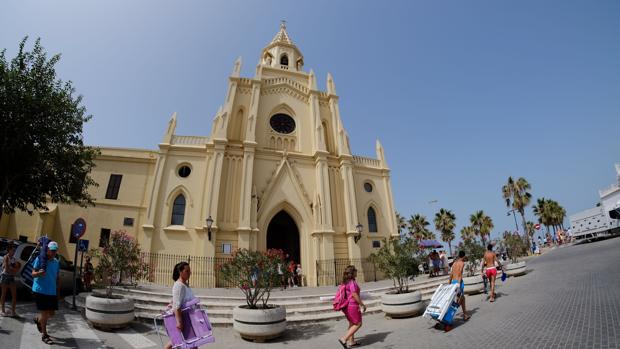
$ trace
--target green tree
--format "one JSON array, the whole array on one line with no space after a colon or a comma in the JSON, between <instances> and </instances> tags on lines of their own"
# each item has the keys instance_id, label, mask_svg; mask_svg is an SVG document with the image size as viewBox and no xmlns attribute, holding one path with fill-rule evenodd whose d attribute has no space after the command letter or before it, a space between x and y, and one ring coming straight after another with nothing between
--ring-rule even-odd
<instances>
[{"instance_id":1,"label":"green tree","mask_svg":"<svg viewBox=\"0 0 620 349\"><path fill-rule=\"evenodd\" d=\"M494 227L493 220L482 211L484 210L479 210L470 216L470 222L471 226L474 230L476 235L480 237L483 246L486 245L486 237L490 235L490 233Z\"/></svg>"},{"instance_id":2,"label":"green tree","mask_svg":"<svg viewBox=\"0 0 620 349\"><path fill-rule=\"evenodd\" d=\"M449 252L452 257L451 241L455 239L454 231L456 218L453 212L446 209L442 208L436 214L434 219L435 227L441 233L441 237L442 241L447 242L449 247Z\"/></svg>"},{"instance_id":3,"label":"green tree","mask_svg":"<svg viewBox=\"0 0 620 349\"><path fill-rule=\"evenodd\" d=\"M94 166L94 157L98 154L98 150L83 145L82 130L83 124L91 118L81 104L82 96L74 96L75 91L71 82L65 82L56 78L55 65L60 60L60 55L55 55L48 59L39 38L30 52L25 49L27 37L20 42L18 55L9 62L5 56L6 49L0 52L0 213L11 213L17 210L32 211L38 209L46 209L47 202L75 203L83 207L94 202L88 191L88 187L96 184L89 174Z\"/></svg>"},{"instance_id":4,"label":"green tree","mask_svg":"<svg viewBox=\"0 0 620 349\"><path fill-rule=\"evenodd\" d=\"M396 219L399 235L400 235L403 230L407 228L407 223L405 219L400 213L396 212Z\"/></svg>"},{"instance_id":5,"label":"green tree","mask_svg":"<svg viewBox=\"0 0 620 349\"><path fill-rule=\"evenodd\" d=\"M511 177L509 177L507 183L502 188L502 195L506 202L507 207L511 207L519 212L522 218L522 222L524 229L526 224L525 213L525 208L529 205L531 198L529 191L532 188L525 178L519 177L516 181ZM524 231L524 236L527 238L526 243L529 244L529 239Z\"/></svg>"},{"instance_id":6,"label":"green tree","mask_svg":"<svg viewBox=\"0 0 620 349\"><path fill-rule=\"evenodd\" d=\"M461 228L460 233L462 240L465 241L471 240L475 238L476 234L476 232L474 228L470 226L466 226Z\"/></svg>"},{"instance_id":7,"label":"green tree","mask_svg":"<svg viewBox=\"0 0 620 349\"><path fill-rule=\"evenodd\" d=\"M382 271L387 278L392 278L395 288L395 293L409 293L409 288L408 279L413 279L413 277L418 275L419 271L418 267L420 259L418 258L419 250L417 243L412 237L406 237L402 239L396 238L391 238L383 243L379 250L370 255L370 260L376 265L378 269Z\"/></svg>"},{"instance_id":8,"label":"green tree","mask_svg":"<svg viewBox=\"0 0 620 349\"><path fill-rule=\"evenodd\" d=\"M412 217L408 220L409 230L410 234L417 240L424 239L434 239L434 234L427 227L431 224L427 220L425 216L420 214L416 214L411 216Z\"/></svg>"}]
</instances>

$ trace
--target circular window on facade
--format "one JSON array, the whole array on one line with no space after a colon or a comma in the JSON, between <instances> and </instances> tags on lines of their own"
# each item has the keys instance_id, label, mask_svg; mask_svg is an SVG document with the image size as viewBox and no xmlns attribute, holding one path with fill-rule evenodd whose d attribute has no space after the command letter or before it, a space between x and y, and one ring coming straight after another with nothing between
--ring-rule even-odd
<instances>
[{"instance_id":1,"label":"circular window on facade","mask_svg":"<svg viewBox=\"0 0 620 349\"><path fill-rule=\"evenodd\" d=\"M364 182L364 187L365 191L369 193L372 192L373 188L372 184L367 182L365 184Z\"/></svg>"},{"instance_id":2,"label":"circular window on facade","mask_svg":"<svg viewBox=\"0 0 620 349\"><path fill-rule=\"evenodd\" d=\"M279 133L288 134L292 133L295 129L295 121L291 116L284 114L279 113L274 115L270 119L270 124L273 130Z\"/></svg>"},{"instance_id":3,"label":"circular window on facade","mask_svg":"<svg viewBox=\"0 0 620 349\"><path fill-rule=\"evenodd\" d=\"M178 169L178 175L183 178L184 178L189 176L191 172L191 168L185 164Z\"/></svg>"}]
</instances>

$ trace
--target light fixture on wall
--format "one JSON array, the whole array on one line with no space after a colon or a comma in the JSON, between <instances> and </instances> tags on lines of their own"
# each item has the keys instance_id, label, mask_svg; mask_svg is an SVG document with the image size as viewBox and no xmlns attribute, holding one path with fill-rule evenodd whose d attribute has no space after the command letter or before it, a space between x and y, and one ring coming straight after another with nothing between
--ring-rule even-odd
<instances>
[{"instance_id":1,"label":"light fixture on wall","mask_svg":"<svg viewBox=\"0 0 620 349\"><path fill-rule=\"evenodd\" d=\"M356 226L356 230L358 234L355 236L354 237L354 241L356 244L360 240L363 229L363 225L360 223L359 222Z\"/></svg>"},{"instance_id":2,"label":"light fixture on wall","mask_svg":"<svg viewBox=\"0 0 620 349\"><path fill-rule=\"evenodd\" d=\"M206 220L208 236L208 240L211 241L212 239L212 232L211 228L214 221L210 215L209 216Z\"/></svg>"}]
</instances>

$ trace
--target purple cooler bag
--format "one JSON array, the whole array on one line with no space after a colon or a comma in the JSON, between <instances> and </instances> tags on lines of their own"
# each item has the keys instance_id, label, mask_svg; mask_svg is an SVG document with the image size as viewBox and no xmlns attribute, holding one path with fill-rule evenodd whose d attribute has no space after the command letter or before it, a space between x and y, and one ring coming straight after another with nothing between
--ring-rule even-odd
<instances>
[{"instance_id":1,"label":"purple cooler bag","mask_svg":"<svg viewBox=\"0 0 620 349\"><path fill-rule=\"evenodd\" d=\"M157 324L157 319L161 318L167 333L174 349L189 349L198 347L202 345L214 342L215 339L212 332L212 327L207 315L206 311L200 308L198 298L194 298L181 307L181 311L183 322L183 329L181 333L176 326L176 319L173 311L170 310L154 318L155 326L163 346L164 345Z\"/></svg>"}]
</instances>

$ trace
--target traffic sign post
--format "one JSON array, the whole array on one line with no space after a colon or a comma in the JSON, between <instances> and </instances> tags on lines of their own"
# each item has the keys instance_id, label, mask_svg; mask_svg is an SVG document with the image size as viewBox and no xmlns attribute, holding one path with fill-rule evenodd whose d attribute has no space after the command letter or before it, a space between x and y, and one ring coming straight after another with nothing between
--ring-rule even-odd
<instances>
[{"instance_id":1,"label":"traffic sign post","mask_svg":"<svg viewBox=\"0 0 620 349\"><path fill-rule=\"evenodd\" d=\"M76 245L73 265L73 290L72 309L77 311L76 303L75 299L76 295L77 282L76 278L77 268L77 255L81 245L82 245L80 238L85 234L86 228L86 221L80 217L75 220L71 227L71 238L75 240ZM88 246L88 241L86 244L86 249Z\"/></svg>"}]
</instances>

